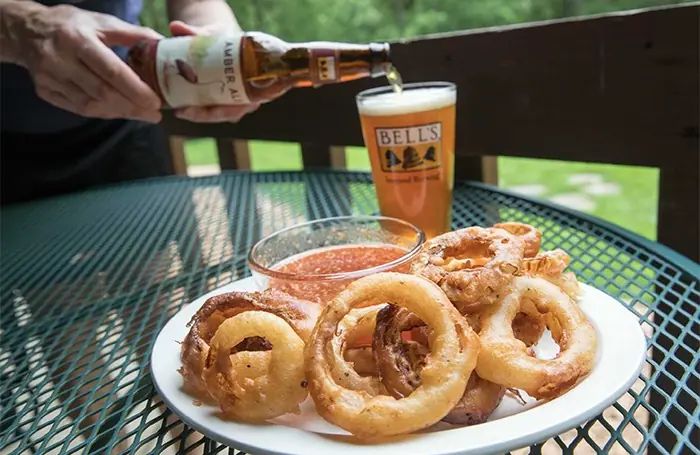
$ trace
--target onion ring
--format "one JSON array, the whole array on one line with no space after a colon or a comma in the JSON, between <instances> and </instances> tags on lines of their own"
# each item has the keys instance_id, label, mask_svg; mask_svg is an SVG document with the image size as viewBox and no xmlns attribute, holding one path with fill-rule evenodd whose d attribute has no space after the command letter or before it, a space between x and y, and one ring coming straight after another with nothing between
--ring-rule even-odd
<instances>
[{"instance_id":1,"label":"onion ring","mask_svg":"<svg viewBox=\"0 0 700 455\"><path fill-rule=\"evenodd\" d=\"M211 394L218 402L224 417L239 421L252 422L261 422L288 413L300 413L299 404L306 399L308 392L304 374L304 342L284 319L264 311L246 311L225 320L219 327L211 341L203 375L204 380ZM233 367L230 357L231 350L246 338L254 336L262 336L272 344L270 364L267 373L252 379L239 374Z\"/></svg>"},{"instance_id":2,"label":"onion ring","mask_svg":"<svg viewBox=\"0 0 700 455\"><path fill-rule=\"evenodd\" d=\"M463 395L469 376L474 368L479 349L479 339L437 285L417 276L386 272L360 278L343 290L324 308L306 348L306 373L309 383L309 391L319 414L328 421L365 440L413 432L436 423L455 406ZM331 359L326 347L335 336L336 328L346 314L353 308L380 304L388 302L406 308L424 321L432 329L430 339L432 350L426 357L421 376L421 385L409 396L399 400L387 395L372 396L366 392L350 390L339 385L331 374Z\"/></svg>"},{"instance_id":3,"label":"onion ring","mask_svg":"<svg viewBox=\"0 0 700 455\"><path fill-rule=\"evenodd\" d=\"M482 378L474 371L469 378L465 393L458 403L442 420L455 425L464 425L466 426L479 424L485 422L501 402L506 393L506 388L502 386Z\"/></svg>"},{"instance_id":4,"label":"onion ring","mask_svg":"<svg viewBox=\"0 0 700 455\"><path fill-rule=\"evenodd\" d=\"M519 312L513 320L512 328L515 339L522 341L525 345L529 347L537 344L542 337L547 327L543 316L538 316L531 313Z\"/></svg>"},{"instance_id":5,"label":"onion ring","mask_svg":"<svg viewBox=\"0 0 700 455\"><path fill-rule=\"evenodd\" d=\"M505 230L493 228L488 229L475 226L440 235L428 241L412 264L411 273L423 276L439 285L453 304L464 314L472 307L490 304L497 300L499 291L509 283L514 275L521 271L525 246L523 242ZM483 266L477 267L484 257L489 258Z\"/></svg>"},{"instance_id":6,"label":"onion ring","mask_svg":"<svg viewBox=\"0 0 700 455\"><path fill-rule=\"evenodd\" d=\"M373 348L376 363L382 382L390 394L396 398L402 398L410 395L421 384L420 375L429 349L427 344L423 345L414 341L403 341L401 335L404 330L413 329L424 323L407 310L389 304L378 313ZM501 386L481 378L474 371L470 376L465 392L459 401L441 420L452 424L471 425L484 422L501 402L505 394L505 388Z\"/></svg>"},{"instance_id":7,"label":"onion ring","mask_svg":"<svg viewBox=\"0 0 700 455\"><path fill-rule=\"evenodd\" d=\"M478 334L482 344L476 369L477 373L483 378L510 388L520 389L537 399L550 399L561 395L574 386L576 382L587 375L593 367L597 348L597 337L595 331L579 307L558 287L540 278L532 277L516 277L513 281L512 291L498 303L487 308L481 316L481 330ZM513 337L512 322L519 311L531 311L528 305L521 305L525 298L532 301L538 312L556 320L559 326L557 337L560 345L560 352L557 358L548 360L535 358L529 355L525 344Z\"/></svg>"},{"instance_id":8,"label":"onion ring","mask_svg":"<svg viewBox=\"0 0 700 455\"><path fill-rule=\"evenodd\" d=\"M367 346L371 345L377 314L385 305L384 304L364 308L354 309L343 319L339 325L339 331L348 331L345 342L348 348Z\"/></svg>"},{"instance_id":9,"label":"onion ring","mask_svg":"<svg viewBox=\"0 0 700 455\"><path fill-rule=\"evenodd\" d=\"M317 304L301 300L276 290L267 290L263 292L233 292L221 294L209 298L188 323L190 329L182 344L181 351L182 367L178 370L183 377L183 387L186 392L200 399L209 401L211 397L207 387L202 378L202 374L209 349L209 343L222 322L227 319L243 312L252 310L265 311L283 318L303 340L308 340L320 310ZM244 340L235 350L242 351L270 349L271 346L259 337L253 337L249 340Z\"/></svg>"},{"instance_id":10,"label":"onion ring","mask_svg":"<svg viewBox=\"0 0 700 455\"><path fill-rule=\"evenodd\" d=\"M253 380L266 374L269 368L271 360L271 352L269 351L240 351L230 356L231 367L237 374L237 381L247 384L249 380Z\"/></svg>"},{"instance_id":11,"label":"onion ring","mask_svg":"<svg viewBox=\"0 0 700 455\"><path fill-rule=\"evenodd\" d=\"M541 276L541 278L557 286L569 296L573 301L578 301L581 291L580 285L578 280L573 272L566 272L556 276Z\"/></svg>"},{"instance_id":12,"label":"onion ring","mask_svg":"<svg viewBox=\"0 0 700 455\"><path fill-rule=\"evenodd\" d=\"M352 310L339 324L338 334L347 331L347 335L344 344L345 350L343 356L355 372L364 377L368 376L375 377L378 375L372 351L371 344L378 311L386 305L378 305L370 307ZM380 389L378 381L373 381L372 389Z\"/></svg>"},{"instance_id":13,"label":"onion ring","mask_svg":"<svg viewBox=\"0 0 700 455\"><path fill-rule=\"evenodd\" d=\"M529 304L532 311L528 312L521 311L514 318L512 327L515 338L523 342L529 347L538 343L547 328L545 320L545 316L536 311L534 304L523 298L523 305ZM475 311L464 314L464 316L467 320L472 328L479 334L481 330L481 324L480 320L481 312ZM417 331L425 328L424 326L411 330L412 335ZM478 309L483 309L483 306Z\"/></svg>"},{"instance_id":14,"label":"onion ring","mask_svg":"<svg viewBox=\"0 0 700 455\"><path fill-rule=\"evenodd\" d=\"M414 328L410 330L410 338L411 340L427 346L429 345L430 330L427 326L423 325L423 326ZM466 318L473 330L475 330L473 325L471 325L471 321L467 318Z\"/></svg>"},{"instance_id":15,"label":"onion ring","mask_svg":"<svg viewBox=\"0 0 700 455\"><path fill-rule=\"evenodd\" d=\"M522 270L523 274L542 276L557 276L564 272L570 263L570 256L564 251L560 249L554 249L556 250L547 251L540 253L533 257L528 258L523 261Z\"/></svg>"},{"instance_id":16,"label":"onion ring","mask_svg":"<svg viewBox=\"0 0 700 455\"><path fill-rule=\"evenodd\" d=\"M372 334L378 310L384 305L378 305L365 308L352 309L338 324L334 336L325 347L327 356L334 361L328 364L333 378L340 386L347 389L365 392L372 395L383 393L384 389L378 377L363 375L358 372L353 362L346 360L345 352L350 345L349 339L354 342L353 346L358 347L361 341L367 337L367 333Z\"/></svg>"},{"instance_id":17,"label":"onion ring","mask_svg":"<svg viewBox=\"0 0 700 455\"><path fill-rule=\"evenodd\" d=\"M374 358L372 348L368 346L363 347L353 348L347 349L344 353L344 359L351 364L354 370L361 376L378 376L378 372Z\"/></svg>"},{"instance_id":18,"label":"onion ring","mask_svg":"<svg viewBox=\"0 0 700 455\"><path fill-rule=\"evenodd\" d=\"M389 394L398 399L407 397L420 385L421 381L419 374L425 357L429 351L427 345L414 342L405 342L402 338L402 332L425 325L420 319L406 309L393 305L388 305L378 312L373 340L373 352L376 366L381 380Z\"/></svg>"},{"instance_id":19,"label":"onion ring","mask_svg":"<svg viewBox=\"0 0 700 455\"><path fill-rule=\"evenodd\" d=\"M511 234L520 238L523 242L525 246L524 255L525 258L535 257L540 250L542 233L532 226L524 223L514 222L505 222L496 224L492 227L505 230Z\"/></svg>"},{"instance_id":20,"label":"onion ring","mask_svg":"<svg viewBox=\"0 0 700 455\"><path fill-rule=\"evenodd\" d=\"M525 259L523 263L523 271L525 275L535 276L540 277L558 286L571 298L576 301L580 293L580 287L575 275L571 272L564 272L570 263L570 256L564 251L560 249L543 252L532 258Z\"/></svg>"}]
</instances>

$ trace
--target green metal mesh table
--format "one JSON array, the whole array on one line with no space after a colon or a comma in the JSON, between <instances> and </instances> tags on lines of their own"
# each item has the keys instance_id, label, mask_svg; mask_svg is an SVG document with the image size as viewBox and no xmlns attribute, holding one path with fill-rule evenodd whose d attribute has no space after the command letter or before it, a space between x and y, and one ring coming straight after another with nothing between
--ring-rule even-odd
<instances>
[{"instance_id":1,"label":"green metal mesh table","mask_svg":"<svg viewBox=\"0 0 700 455\"><path fill-rule=\"evenodd\" d=\"M175 312L203 293L248 275L246 255L255 240L276 230L305 220L329 216L378 213L371 177L364 173L318 171L299 173L231 173L199 179L171 178L134 183L3 209L0 332L0 453L240 453L206 438L181 422L156 395L149 373L149 355L157 333ZM699 266L669 250L599 220L581 214L479 184L457 182L455 191L454 228L475 224L488 225L504 219L528 222L544 230L543 248L563 247L573 258L571 267L580 279L612 295L633 311L646 333L652 354L637 382L615 405L580 427L514 453L700 453L697 444L698 418Z\"/></svg>"}]
</instances>

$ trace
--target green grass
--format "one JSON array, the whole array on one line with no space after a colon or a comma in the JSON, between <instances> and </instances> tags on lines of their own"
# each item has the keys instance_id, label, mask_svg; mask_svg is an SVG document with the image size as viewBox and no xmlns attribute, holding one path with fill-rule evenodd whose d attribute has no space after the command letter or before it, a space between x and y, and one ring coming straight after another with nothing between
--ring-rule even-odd
<instances>
[{"instance_id":1,"label":"green grass","mask_svg":"<svg viewBox=\"0 0 700 455\"><path fill-rule=\"evenodd\" d=\"M370 161L369 156L366 149L361 147L346 147L346 165L349 170L368 171L371 169Z\"/></svg>"},{"instance_id":2,"label":"green grass","mask_svg":"<svg viewBox=\"0 0 700 455\"><path fill-rule=\"evenodd\" d=\"M198 139L196 140L190 140L186 142L185 147L186 162L188 166L196 166L216 164L218 163L218 158L216 150L216 145L214 139Z\"/></svg>"},{"instance_id":3,"label":"green grass","mask_svg":"<svg viewBox=\"0 0 700 455\"><path fill-rule=\"evenodd\" d=\"M303 169L300 146L296 144L262 141L250 141L251 165L255 171L298 170ZM188 141L185 147L186 159L188 166L210 165L218 163L215 141L211 139L198 139ZM346 157L347 168L351 170L370 170L370 162L365 148L357 147L348 147Z\"/></svg>"},{"instance_id":4,"label":"green grass","mask_svg":"<svg viewBox=\"0 0 700 455\"><path fill-rule=\"evenodd\" d=\"M569 177L576 174L599 174L603 181L619 185L619 194L590 196L596 205L590 213L651 239L656 239L656 209L658 198L658 169L614 165L564 162L559 161L501 157L499 161L499 187L508 188L524 185L544 185L545 191L537 196L546 199L556 195L581 192L580 186L568 182ZM298 170L303 169L299 144L256 141L250 141L252 168L256 171L287 170ZM186 154L188 166L218 164L214 141L210 139L199 139L186 142ZM349 170L370 170L370 165L366 149L358 147L347 148L346 163Z\"/></svg>"},{"instance_id":5,"label":"green grass","mask_svg":"<svg viewBox=\"0 0 700 455\"><path fill-rule=\"evenodd\" d=\"M656 240L658 190L659 174L657 169L615 165L514 158L499 158L499 186L506 188L530 184L542 184L548 189L538 197L548 198L555 195L580 191L580 186L568 183L567 179L574 174L600 174L605 182L615 183L619 185L621 191L616 195L601 195L593 198L597 206L589 213L631 230L645 237Z\"/></svg>"}]
</instances>

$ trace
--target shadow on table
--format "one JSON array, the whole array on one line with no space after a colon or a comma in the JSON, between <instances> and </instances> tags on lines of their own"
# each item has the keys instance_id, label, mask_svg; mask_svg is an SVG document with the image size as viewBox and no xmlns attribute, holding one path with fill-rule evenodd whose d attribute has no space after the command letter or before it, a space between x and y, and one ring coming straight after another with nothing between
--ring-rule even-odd
<instances>
[{"instance_id":1,"label":"shadow on table","mask_svg":"<svg viewBox=\"0 0 700 455\"><path fill-rule=\"evenodd\" d=\"M142 427L169 432L173 438L184 437L175 430L177 419L156 399L147 369L153 340L162 326L183 305L210 290L246 275L246 257L249 247L261 237L289 225L311 219L377 211L370 180L365 175L341 174L333 178L324 173L279 173L264 177L243 173L225 178L162 181L119 187L39 202L3 211L3 282L0 286L4 302L12 302L12 311L3 312L3 330L0 336L0 348L10 356L1 359L3 382L1 395L3 414L0 426L4 435L0 446L14 442L40 451L63 444L69 447L88 445L94 450L129 446L128 440L149 445L154 439L145 438ZM477 222L488 216L484 207L469 206L470 213L459 220ZM157 415L173 422L162 429Z\"/></svg>"},{"instance_id":2,"label":"shadow on table","mask_svg":"<svg viewBox=\"0 0 700 455\"><path fill-rule=\"evenodd\" d=\"M228 256L215 250L221 239L207 238L209 200L201 195L209 188L193 182L184 183L156 186L143 184L43 201L3 211L3 267L2 300L10 305L11 311L3 311L0 347L7 356L0 359L3 380L0 397L3 413L0 425L3 436L0 446L19 441L20 445L43 450L67 436L67 443L85 441L100 434L109 410L138 387L147 366L151 345L158 330L179 308L225 278L242 275L245 265L229 248ZM128 406L118 408L122 420L139 397L132 396Z\"/></svg>"},{"instance_id":3,"label":"shadow on table","mask_svg":"<svg viewBox=\"0 0 700 455\"><path fill-rule=\"evenodd\" d=\"M3 210L3 282L0 286L4 302L11 302L12 311L3 312L3 329L0 335L0 349L9 356L1 357L3 385L0 397L3 411L0 428L5 436L0 446L14 442L40 450L56 445L63 437L71 447L89 442L93 448L125 440L122 432L134 411L153 392L147 367L152 343L161 327L178 309L201 294L246 274L245 258L252 243L268 232L311 217L347 214L350 206L348 198L333 206L328 205L327 182L288 179L288 185L257 180L251 173L222 180L202 179L130 185L47 200ZM339 185L340 196L347 185Z\"/></svg>"}]
</instances>

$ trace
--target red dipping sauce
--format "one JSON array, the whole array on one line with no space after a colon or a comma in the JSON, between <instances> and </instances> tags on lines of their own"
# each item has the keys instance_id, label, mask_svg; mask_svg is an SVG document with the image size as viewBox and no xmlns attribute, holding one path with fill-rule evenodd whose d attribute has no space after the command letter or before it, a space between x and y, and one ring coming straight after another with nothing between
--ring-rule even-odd
<instances>
[{"instance_id":1,"label":"red dipping sauce","mask_svg":"<svg viewBox=\"0 0 700 455\"><path fill-rule=\"evenodd\" d=\"M407 250L398 246L392 245L356 244L322 248L310 251L291 257L274 267L274 271L296 274L296 280L286 280L275 278L271 278L268 286L300 298L326 305L339 292L355 279L324 279L318 275L340 274L354 272L384 265L406 256ZM385 271L408 273L410 266L410 262L405 262Z\"/></svg>"}]
</instances>

